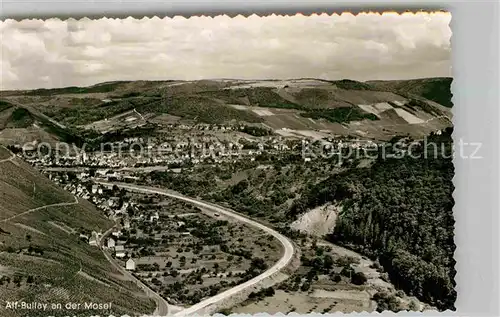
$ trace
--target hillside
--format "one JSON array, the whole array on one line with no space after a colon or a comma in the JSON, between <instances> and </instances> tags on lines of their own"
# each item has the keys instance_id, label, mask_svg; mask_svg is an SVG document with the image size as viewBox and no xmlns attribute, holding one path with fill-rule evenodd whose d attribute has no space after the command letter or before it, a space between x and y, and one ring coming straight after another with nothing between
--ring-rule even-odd
<instances>
[{"instance_id":1,"label":"hillside","mask_svg":"<svg viewBox=\"0 0 500 317\"><path fill-rule=\"evenodd\" d=\"M334 230L328 238L333 242L347 246L362 253L378 259L388 273L395 286L442 310L453 309L456 297L454 277L455 273L453 255L455 247L453 239L454 219L452 209L454 203L452 198L454 169L451 157L451 128L441 136L431 136L427 142L434 142L444 149L448 158L431 155L427 158L413 158L406 156L402 159L380 159L370 168L351 169L328 178L305 191L290 209L288 215L293 219L313 208L330 204L341 205ZM429 151L433 150L433 144L429 144Z\"/></svg>"},{"instance_id":2,"label":"hillside","mask_svg":"<svg viewBox=\"0 0 500 317\"><path fill-rule=\"evenodd\" d=\"M10 145L15 143L22 144L35 141L42 142L46 142L53 144L58 141L62 141L70 143L82 144L83 140L76 128L63 126L58 120L46 115L29 104L24 105L13 100L5 101L0 99L0 144Z\"/></svg>"},{"instance_id":3,"label":"hillside","mask_svg":"<svg viewBox=\"0 0 500 317\"><path fill-rule=\"evenodd\" d=\"M19 159L4 160L11 155L4 148L0 147L0 295L2 301L16 301L52 303L80 302L113 303L110 310L74 310L73 314L126 314L135 315L153 312L155 306L135 285L122 280L119 272L114 269L97 247L92 247L78 236L82 233L89 235L92 230L105 231L113 225L111 221L102 216L89 202L81 200L76 202L74 197L57 186ZM0 316L25 316L27 311L6 309L3 304L0 310ZM68 311L30 311L30 316L67 315Z\"/></svg>"},{"instance_id":4,"label":"hillside","mask_svg":"<svg viewBox=\"0 0 500 317\"><path fill-rule=\"evenodd\" d=\"M38 111L59 124L69 127L87 129L95 128L94 124L134 110L142 114L145 120L155 120L166 114L177 117L181 120L191 120L208 123L244 122L269 128L281 133L283 129L290 129L292 134L300 135L301 131L329 131L338 135L351 135L365 138L388 139L395 135L409 135L421 137L431 132L451 126L450 97L450 79L434 78L403 81L380 81L360 82L349 80L330 81L315 79L269 80L211 80L189 81L146 81L105 83L88 87L73 87L24 91L5 91L0 94L6 101L30 108L30 112ZM112 123L97 129L103 133L113 129Z\"/></svg>"},{"instance_id":5,"label":"hillside","mask_svg":"<svg viewBox=\"0 0 500 317\"><path fill-rule=\"evenodd\" d=\"M456 297L455 286L454 252L453 183L454 169L451 157L452 128L444 130L440 135L432 134L427 138L428 150L424 152L424 141L412 149L412 156L406 155L402 158L391 158L381 150L378 158L361 158L338 165L335 159L304 162L301 156L288 153L280 157L273 155L260 155L253 161L246 161L228 165L196 165L178 172L156 171L142 175L139 183L158 186L175 190L192 197L201 197L205 200L228 206L251 217L270 223L295 238L306 232L361 253L381 265L396 288L440 310L453 309ZM394 155L394 143L400 138L396 138L387 144L385 153ZM438 155L434 156L435 148L433 142L437 143Z\"/></svg>"},{"instance_id":6,"label":"hillside","mask_svg":"<svg viewBox=\"0 0 500 317\"><path fill-rule=\"evenodd\" d=\"M408 80L388 81L372 81L366 82L371 86L384 91L391 91L403 95L414 95L422 97L447 107L453 107L451 88L452 78L445 77L447 78L429 78Z\"/></svg>"}]
</instances>

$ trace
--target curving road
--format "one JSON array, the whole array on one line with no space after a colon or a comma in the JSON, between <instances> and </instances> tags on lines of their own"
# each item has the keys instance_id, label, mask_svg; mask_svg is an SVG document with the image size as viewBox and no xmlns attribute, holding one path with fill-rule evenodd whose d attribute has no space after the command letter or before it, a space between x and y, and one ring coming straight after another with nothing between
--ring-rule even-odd
<instances>
[{"instance_id":1,"label":"curving road","mask_svg":"<svg viewBox=\"0 0 500 317\"><path fill-rule=\"evenodd\" d=\"M262 230L278 239L283 246L284 250L284 254L277 263L265 272L242 284L236 286L212 297L206 299L190 307L173 314L173 316L183 316L197 314L203 314L205 309L226 299L256 284L278 272L287 266L290 262L294 254L294 246L288 238L276 231L262 224L240 215L228 209L204 202L200 200L187 197L180 194L152 187L134 185L132 184L116 183L98 182L106 186L111 186L115 185L124 189L137 192L163 195L185 201L198 206L230 217Z\"/></svg>"}]
</instances>

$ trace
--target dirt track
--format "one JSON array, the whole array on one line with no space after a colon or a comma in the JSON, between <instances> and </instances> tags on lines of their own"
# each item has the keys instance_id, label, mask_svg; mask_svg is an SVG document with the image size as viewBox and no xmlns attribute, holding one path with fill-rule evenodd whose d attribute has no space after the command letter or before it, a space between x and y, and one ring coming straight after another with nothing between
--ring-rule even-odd
<instances>
[{"instance_id":1,"label":"dirt track","mask_svg":"<svg viewBox=\"0 0 500 317\"><path fill-rule=\"evenodd\" d=\"M31 209L21 213L15 215L8 218L2 219L1 218L0 222L6 222L16 218L23 215L43 209L50 208L50 207L67 206L78 204L78 200L76 196L74 196L75 200L74 202L60 203L52 204L39 207Z\"/></svg>"}]
</instances>

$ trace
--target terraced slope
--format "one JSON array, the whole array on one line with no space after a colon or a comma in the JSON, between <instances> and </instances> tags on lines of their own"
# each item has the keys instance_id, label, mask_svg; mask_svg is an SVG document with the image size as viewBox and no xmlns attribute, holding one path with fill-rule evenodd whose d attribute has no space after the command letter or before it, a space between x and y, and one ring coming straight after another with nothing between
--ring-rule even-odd
<instances>
[{"instance_id":1,"label":"terraced slope","mask_svg":"<svg viewBox=\"0 0 500 317\"><path fill-rule=\"evenodd\" d=\"M122 314L136 315L154 312L155 305L133 283L122 281L120 275L105 258L100 249L92 246L80 238L81 232L87 235L92 231L104 231L112 226L112 222L104 217L87 201L76 201L72 195L59 188L19 159L5 160L6 148L0 148L0 299L3 303L10 301L61 303L73 302L78 303L112 303L110 309L100 310L88 310L83 307L73 314L123 315ZM36 310L29 312L31 316L65 316L69 312L65 310ZM0 308L0 316L25 316L28 311L8 309L3 304Z\"/></svg>"},{"instance_id":2,"label":"terraced slope","mask_svg":"<svg viewBox=\"0 0 500 317\"><path fill-rule=\"evenodd\" d=\"M379 139L388 139L395 135L411 135L419 137L451 126L450 95L450 78L431 78L402 81L381 81L359 82L347 79L334 81L313 79L269 80L211 80L189 81L146 81L106 83L89 87L73 87L45 90L6 92L0 94L6 101L29 107L32 111L39 111L55 121L68 127L90 127L94 123L134 110L149 118L153 118L167 114L185 120L209 123L219 123L244 122L277 130L286 129L299 130L326 130L338 134ZM0 129L1 125L1 112L0 108Z\"/></svg>"},{"instance_id":3,"label":"terraced slope","mask_svg":"<svg viewBox=\"0 0 500 317\"><path fill-rule=\"evenodd\" d=\"M429 78L409 80L387 81L372 81L368 82L371 86L381 90L392 91L404 95L413 95L420 96L429 100L433 101L446 107L452 107L453 105L451 100L452 96L451 89L452 78L445 77L443 78Z\"/></svg>"}]
</instances>

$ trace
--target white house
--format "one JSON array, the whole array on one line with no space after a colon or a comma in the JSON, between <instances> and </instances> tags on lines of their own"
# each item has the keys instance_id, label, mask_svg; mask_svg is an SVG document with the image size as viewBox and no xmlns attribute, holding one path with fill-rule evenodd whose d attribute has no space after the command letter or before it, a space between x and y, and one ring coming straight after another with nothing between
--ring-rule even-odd
<instances>
[{"instance_id":1,"label":"white house","mask_svg":"<svg viewBox=\"0 0 500 317\"><path fill-rule=\"evenodd\" d=\"M92 236L89 240L89 245L93 246L97 246L97 241L95 236Z\"/></svg>"},{"instance_id":2,"label":"white house","mask_svg":"<svg viewBox=\"0 0 500 317\"><path fill-rule=\"evenodd\" d=\"M97 246L98 244L98 233L94 231L93 231L90 238L89 239L89 245L93 246Z\"/></svg>"},{"instance_id":3,"label":"white house","mask_svg":"<svg viewBox=\"0 0 500 317\"><path fill-rule=\"evenodd\" d=\"M123 203L122 207L120 208L119 212L124 213L126 212L128 207L129 207L130 204L128 202L124 202L126 203Z\"/></svg>"},{"instance_id":4,"label":"white house","mask_svg":"<svg viewBox=\"0 0 500 317\"><path fill-rule=\"evenodd\" d=\"M115 246L115 240L111 238L110 237L107 241L107 247L110 248L114 248Z\"/></svg>"},{"instance_id":5,"label":"white house","mask_svg":"<svg viewBox=\"0 0 500 317\"><path fill-rule=\"evenodd\" d=\"M115 253L115 257L118 258L124 258L126 256L126 252L124 250L122 251L116 251Z\"/></svg>"},{"instance_id":6,"label":"white house","mask_svg":"<svg viewBox=\"0 0 500 317\"><path fill-rule=\"evenodd\" d=\"M116 252L122 251L126 250L124 248L124 245L117 245L116 244L115 249Z\"/></svg>"},{"instance_id":7,"label":"white house","mask_svg":"<svg viewBox=\"0 0 500 317\"><path fill-rule=\"evenodd\" d=\"M133 259L131 257L128 261L127 259L126 266L126 270L135 270L135 263Z\"/></svg>"},{"instance_id":8,"label":"white house","mask_svg":"<svg viewBox=\"0 0 500 317\"><path fill-rule=\"evenodd\" d=\"M123 245L116 245L115 248L115 255L117 258L121 258L125 257L125 254L126 256L125 250Z\"/></svg>"},{"instance_id":9,"label":"white house","mask_svg":"<svg viewBox=\"0 0 500 317\"><path fill-rule=\"evenodd\" d=\"M158 212L155 212L155 214L151 216L150 217L150 222L154 222L159 220L159 216Z\"/></svg>"}]
</instances>

